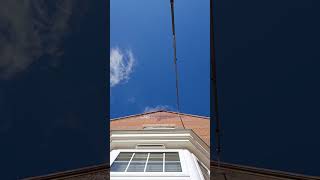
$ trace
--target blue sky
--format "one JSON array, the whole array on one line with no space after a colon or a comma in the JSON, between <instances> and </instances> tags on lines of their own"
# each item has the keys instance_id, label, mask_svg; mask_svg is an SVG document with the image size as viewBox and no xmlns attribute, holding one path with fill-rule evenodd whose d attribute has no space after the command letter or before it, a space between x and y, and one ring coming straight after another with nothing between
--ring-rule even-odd
<instances>
[{"instance_id":1,"label":"blue sky","mask_svg":"<svg viewBox=\"0 0 320 180\"><path fill-rule=\"evenodd\" d=\"M110 114L111 118L140 113L159 107L165 107L171 110L176 110L175 76L174 70L172 40L171 23L170 4L170 0L156 0L152 1L148 0L110 0L110 46L111 50L110 61L111 74L110 107ZM209 116L210 112L210 53L209 0L175 0L175 20L177 44L177 54L179 74L179 80L181 112L200 115Z\"/></svg>"}]
</instances>

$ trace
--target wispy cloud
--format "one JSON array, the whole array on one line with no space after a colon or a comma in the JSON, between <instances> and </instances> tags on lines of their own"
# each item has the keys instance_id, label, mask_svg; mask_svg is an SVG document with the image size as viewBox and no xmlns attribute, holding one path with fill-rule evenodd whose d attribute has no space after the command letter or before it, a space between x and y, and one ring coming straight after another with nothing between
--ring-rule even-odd
<instances>
[{"instance_id":1,"label":"wispy cloud","mask_svg":"<svg viewBox=\"0 0 320 180\"><path fill-rule=\"evenodd\" d=\"M111 87L113 87L121 83L124 83L128 81L132 72L133 72L133 68L135 63L135 59L131 50L126 50L124 51L118 48L112 48L110 54L110 83Z\"/></svg>"},{"instance_id":2,"label":"wispy cloud","mask_svg":"<svg viewBox=\"0 0 320 180\"><path fill-rule=\"evenodd\" d=\"M50 2L46 0L30 0L26 1L16 0L2 0L0 7L0 43L1 41L0 50L0 78L7 79L22 71L26 70L29 66L39 59L43 55L55 55L53 56L61 55L61 51L59 47L63 36L69 28L70 19L74 8L75 0L58 0Z\"/></svg>"},{"instance_id":3,"label":"wispy cloud","mask_svg":"<svg viewBox=\"0 0 320 180\"><path fill-rule=\"evenodd\" d=\"M144 113L148 112L152 112L162 110L172 110L173 108L171 106L167 105L156 105L158 106L151 107L149 106L145 107L144 112Z\"/></svg>"}]
</instances>

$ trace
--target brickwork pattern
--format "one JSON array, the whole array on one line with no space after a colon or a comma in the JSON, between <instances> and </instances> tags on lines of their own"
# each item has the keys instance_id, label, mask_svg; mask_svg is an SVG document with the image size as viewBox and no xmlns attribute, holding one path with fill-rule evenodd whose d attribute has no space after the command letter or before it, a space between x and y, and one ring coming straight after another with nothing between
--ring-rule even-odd
<instances>
[{"instance_id":1,"label":"brickwork pattern","mask_svg":"<svg viewBox=\"0 0 320 180\"><path fill-rule=\"evenodd\" d=\"M110 122L110 130L143 130L145 126L156 125L160 124L169 126L174 125L178 128L184 128L177 113L173 112L162 111L158 111L160 112L155 112L143 114L135 116L126 117L117 119ZM210 147L210 122L209 118L184 114L180 114L181 118L186 129L191 129Z\"/></svg>"}]
</instances>

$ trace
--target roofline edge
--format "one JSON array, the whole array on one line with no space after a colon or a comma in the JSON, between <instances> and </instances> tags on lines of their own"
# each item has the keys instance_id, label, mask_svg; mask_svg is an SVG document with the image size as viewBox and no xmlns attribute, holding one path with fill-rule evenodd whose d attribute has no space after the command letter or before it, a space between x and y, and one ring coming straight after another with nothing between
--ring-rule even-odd
<instances>
[{"instance_id":1,"label":"roofline edge","mask_svg":"<svg viewBox=\"0 0 320 180\"><path fill-rule=\"evenodd\" d=\"M158 110L156 111L144 112L142 113L131 115L119 117L111 119L110 120L110 121L119 120L127 118L139 116L153 113L160 112L165 112L177 114L188 116L196 117L201 118L210 119L210 117L198 115L189 114L185 113L179 113L174 111L162 110Z\"/></svg>"},{"instance_id":2,"label":"roofline edge","mask_svg":"<svg viewBox=\"0 0 320 180\"><path fill-rule=\"evenodd\" d=\"M271 176L281 178L297 180L320 180L320 177L307 175L289 172L277 170L268 169L255 167L243 165L236 164L223 162L220 162L220 164L216 161L212 161L211 159L210 166L210 167L214 167L219 168L220 165L221 170L222 172L224 168L225 169L239 171L249 172L254 174L258 174L266 176Z\"/></svg>"}]
</instances>

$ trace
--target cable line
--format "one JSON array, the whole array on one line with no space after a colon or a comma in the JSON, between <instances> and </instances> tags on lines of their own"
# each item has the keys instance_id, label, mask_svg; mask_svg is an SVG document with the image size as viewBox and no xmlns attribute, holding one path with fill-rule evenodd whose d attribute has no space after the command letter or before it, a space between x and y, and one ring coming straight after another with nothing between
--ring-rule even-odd
<instances>
[{"instance_id":1,"label":"cable line","mask_svg":"<svg viewBox=\"0 0 320 180\"><path fill-rule=\"evenodd\" d=\"M176 49L176 36L175 31L174 14L174 0L170 0L171 8L171 15L172 25L173 41L174 57L175 72L176 80L176 99L178 114L180 120L184 129L185 129L185 127L180 114L180 110L179 95L179 89L178 72L177 62Z\"/></svg>"}]
</instances>

